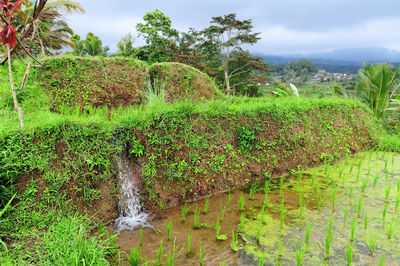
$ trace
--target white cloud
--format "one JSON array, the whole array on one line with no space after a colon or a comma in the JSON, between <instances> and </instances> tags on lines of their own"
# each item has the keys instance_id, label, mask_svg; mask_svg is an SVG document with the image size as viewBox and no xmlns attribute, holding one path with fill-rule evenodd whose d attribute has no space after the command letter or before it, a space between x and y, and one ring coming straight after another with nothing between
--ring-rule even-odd
<instances>
[{"instance_id":1,"label":"white cloud","mask_svg":"<svg viewBox=\"0 0 400 266\"><path fill-rule=\"evenodd\" d=\"M142 22L142 18L133 16L129 17L119 17L111 19L95 16L75 15L70 18L69 21L72 28L77 30L77 32L82 33L92 32L96 34L107 35L123 35L132 32L132 33L136 32L135 27L137 23Z\"/></svg>"},{"instance_id":2,"label":"white cloud","mask_svg":"<svg viewBox=\"0 0 400 266\"><path fill-rule=\"evenodd\" d=\"M375 20L346 28L315 32L311 31L305 31L293 30L281 25L266 27L262 29L258 29L261 33L262 40L253 48L258 52L270 54L302 53L328 51L333 49L381 46L392 49L400 49L400 18L391 18L393 19Z\"/></svg>"}]
</instances>

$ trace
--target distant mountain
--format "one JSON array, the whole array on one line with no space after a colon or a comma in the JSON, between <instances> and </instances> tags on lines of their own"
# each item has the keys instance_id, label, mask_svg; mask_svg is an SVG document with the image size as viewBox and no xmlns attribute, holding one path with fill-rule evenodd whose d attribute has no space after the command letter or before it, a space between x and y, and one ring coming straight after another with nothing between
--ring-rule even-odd
<instances>
[{"instance_id":1,"label":"distant mountain","mask_svg":"<svg viewBox=\"0 0 400 266\"><path fill-rule=\"evenodd\" d=\"M257 54L257 56L263 57L265 61L271 64L277 64L279 65L286 64L295 60L303 58L311 60L316 66L324 69L330 72L356 73L363 63L367 62L370 63L380 63L385 62L397 65L400 60L400 51L387 49L380 47L372 47L368 48L355 48L335 50L330 52L287 55L277 56L273 55Z\"/></svg>"},{"instance_id":2,"label":"distant mountain","mask_svg":"<svg viewBox=\"0 0 400 266\"><path fill-rule=\"evenodd\" d=\"M336 60L343 61L349 61L361 63L364 62L374 63L383 62L400 62L400 51L387 49L380 47L371 47L369 48L356 48L335 50L330 52L310 54L306 55L309 58L319 58Z\"/></svg>"}]
</instances>

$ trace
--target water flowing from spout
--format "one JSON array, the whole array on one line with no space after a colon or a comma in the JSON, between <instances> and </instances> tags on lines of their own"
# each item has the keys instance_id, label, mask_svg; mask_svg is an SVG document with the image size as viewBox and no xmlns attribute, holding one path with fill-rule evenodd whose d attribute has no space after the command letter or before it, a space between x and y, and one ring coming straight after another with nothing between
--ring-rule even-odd
<instances>
[{"instance_id":1,"label":"water flowing from spout","mask_svg":"<svg viewBox=\"0 0 400 266\"><path fill-rule=\"evenodd\" d=\"M117 232L120 232L124 230L130 230L140 226L145 227L150 226L148 222L147 223L148 213L142 212L142 207L140 201L138 186L139 183L137 179L134 174L133 168L125 152L120 152L117 161L117 166L119 174L120 186L120 197L118 206L120 216L115 222Z\"/></svg>"}]
</instances>

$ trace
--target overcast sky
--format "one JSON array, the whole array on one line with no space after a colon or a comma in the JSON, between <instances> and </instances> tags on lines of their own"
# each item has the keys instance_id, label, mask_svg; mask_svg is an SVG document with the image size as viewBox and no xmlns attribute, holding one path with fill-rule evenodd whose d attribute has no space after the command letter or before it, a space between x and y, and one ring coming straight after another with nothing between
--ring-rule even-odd
<instances>
[{"instance_id":1,"label":"overcast sky","mask_svg":"<svg viewBox=\"0 0 400 266\"><path fill-rule=\"evenodd\" d=\"M262 39L249 49L254 52L269 54L312 53L344 48L374 47L378 46L400 50L400 0L276 0L272 1L236 0L199 0L195 1L185 0L149 0L145 1L119 0L110 1L100 0L79 0L87 14L78 14L68 15L68 19L71 26L79 35L84 36L90 31L99 36L105 45L109 45L112 51L116 50L117 43L124 35L130 32L136 35L135 25L142 20L143 15L147 12L159 9L171 18L173 27L183 32L191 27L202 29L208 26L211 16L219 16L230 13L236 13L239 19L252 19L256 32L260 32ZM137 44L142 44L139 40Z\"/></svg>"}]
</instances>

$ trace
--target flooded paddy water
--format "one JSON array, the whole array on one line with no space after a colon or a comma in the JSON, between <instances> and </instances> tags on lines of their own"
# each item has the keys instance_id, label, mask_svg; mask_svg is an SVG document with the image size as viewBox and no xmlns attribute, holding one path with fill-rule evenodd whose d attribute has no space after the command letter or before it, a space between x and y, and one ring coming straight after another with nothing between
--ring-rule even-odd
<instances>
[{"instance_id":1,"label":"flooded paddy water","mask_svg":"<svg viewBox=\"0 0 400 266\"><path fill-rule=\"evenodd\" d=\"M132 249L140 250L140 264L184 265L284 265L344 265L348 264L359 265L400 265L400 155L392 153L366 152L349 157L342 161L309 169L296 171L289 175L278 178L251 184L243 188L220 194L182 206L162 211L150 221L153 227L121 231L116 244L127 254L126 266Z\"/></svg>"}]
</instances>

